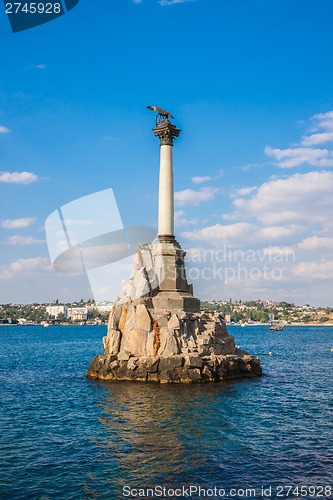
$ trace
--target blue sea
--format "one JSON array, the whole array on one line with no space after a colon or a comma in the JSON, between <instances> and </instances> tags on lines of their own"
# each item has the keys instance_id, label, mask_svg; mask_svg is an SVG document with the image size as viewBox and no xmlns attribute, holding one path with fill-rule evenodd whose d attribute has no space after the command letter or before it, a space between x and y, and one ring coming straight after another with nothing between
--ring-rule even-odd
<instances>
[{"instance_id":1,"label":"blue sea","mask_svg":"<svg viewBox=\"0 0 333 500\"><path fill-rule=\"evenodd\" d=\"M263 378L203 385L151 385L125 382L103 383L85 379L85 373L92 357L102 352L101 343L106 327L64 326L43 327L3 326L0 330L1 457L0 466L0 499L86 499L167 498L333 498L333 386L332 381L333 349L333 327L286 327L283 332L271 333L267 327L228 328L238 344L261 358L264 374Z\"/></svg>"}]
</instances>

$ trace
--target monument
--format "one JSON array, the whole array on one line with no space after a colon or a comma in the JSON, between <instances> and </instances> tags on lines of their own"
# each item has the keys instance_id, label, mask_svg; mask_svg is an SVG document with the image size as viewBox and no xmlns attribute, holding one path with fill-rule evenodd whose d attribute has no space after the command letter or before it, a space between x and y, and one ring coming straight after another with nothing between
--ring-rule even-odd
<instances>
[{"instance_id":1,"label":"monument","mask_svg":"<svg viewBox=\"0 0 333 500\"><path fill-rule=\"evenodd\" d=\"M89 378L113 381L124 380L166 383L170 382L183 383L218 381L237 378L261 376L262 372L259 358L252 356L245 351L236 348L233 337L228 334L223 318L215 311L200 311L200 300L193 295L193 286L187 282L185 263L185 253L176 239L174 233L173 146L181 131L170 121L173 117L169 112L154 106L146 107L156 112L156 125L153 130L160 143L160 163L158 209L158 238L150 243L142 243L134 256L134 270L129 279L123 282L120 296L115 299L109 318L107 334L103 339L104 353L95 356L89 366L87 374Z\"/></svg>"}]
</instances>

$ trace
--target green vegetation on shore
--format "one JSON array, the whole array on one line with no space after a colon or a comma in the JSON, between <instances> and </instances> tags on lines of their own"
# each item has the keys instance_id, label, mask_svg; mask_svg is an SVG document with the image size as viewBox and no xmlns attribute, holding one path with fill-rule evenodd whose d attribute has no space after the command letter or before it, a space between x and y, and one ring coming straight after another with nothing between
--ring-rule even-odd
<instances>
[{"instance_id":1,"label":"green vegetation on shore","mask_svg":"<svg viewBox=\"0 0 333 500\"><path fill-rule=\"evenodd\" d=\"M263 300L249 301L230 301L213 301L201 302L201 309L214 310L220 312L227 322L242 323L267 323L272 321L286 323L317 323L321 324L328 323L333 323L333 308L327 307L313 307L308 304L301 306L290 303L284 301L280 302L267 301Z\"/></svg>"},{"instance_id":2,"label":"green vegetation on shore","mask_svg":"<svg viewBox=\"0 0 333 500\"><path fill-rule=\"evenodd\" d=\"M60 312L56 317L48 314L47 307L61 305L58 300L51 304L40 304L36 303L30 304L4 304L0 305L0 324L16 324L22 322L28 324L41 324L49 322L66 323L71 324L82 323L82 319L76 319L66 318L64 314ZM68 309L72 308L79 309L86 309L86 318L84 322L92 324L104 324L108 321L109 312L104 310L100 310L100 306L91 300L85 301L82 299L78 302L63 304Z\"/></svg>"},{"instance_id":3,"label":"green vegetation on shore","mask_svg":"<svg viewBox=\"0 0 333 500\"><path fill-rule=\"evenodd\" d=\"M292 323L302 323L306 324L310 323L325 324L333 323L333 308L327 307L313 307L308 304L301 306L283 301L279 302L261 300L251 301L232 300L226 301L205 301L201 302L201 310L213 310L218 312L229 322L238 324L243 323L266 323L271 322ZM87 312L85 320L77 319L65 318L64 314L59 313L56 318L49 315L46 310L48 306L60 305L58 299L51 304L4 304L0 305L0 323L4 324L9 323L16 324L20 322L28 324L37 324L49 322L65 323L72 324L78 323L99 324L105 324L108 318L109 312L101 307L100 304L91 300L85 301L82 299L78 302L64 304L68 309L73 308L86 308Z\"/></svg>"}]
</instances>

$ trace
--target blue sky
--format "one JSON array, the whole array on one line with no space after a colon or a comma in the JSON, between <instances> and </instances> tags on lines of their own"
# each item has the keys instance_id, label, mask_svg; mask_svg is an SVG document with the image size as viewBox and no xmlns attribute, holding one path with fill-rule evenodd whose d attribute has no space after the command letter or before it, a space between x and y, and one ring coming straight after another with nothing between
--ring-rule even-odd
<instances>
[{"instance_id":1,"label":"blue sky","mask_svg":"<svg viewBox=\"0 0 333 500\"><path fill-rule=\"evenodd\" d=\"M80 299L92 295L87 277L57 274L50 266L43 222L57 208L86 195L108 188L113 189L124 225L157 225L158 142L150 131L154 124L154 115L145 108L148 103L171 110L182 133L174 148L177 238L188 252L189 268L197 266L200 272L191 274L196 294L205 299L250 299L263 298L332 306L333 250L332 196L333 182L333 74L331 61L333 4L327 0L192 0L184 1L80 0L78 6L62 17L36 28L12 34L2 4L0 10L1 59L0 63L0 303ZM215 257L207 262L206 249L214 251L218 259L226 249L243 252L223 263L223 271L208 280L203 279L202 269L217 264ZM263 263L270 268L264 276ZM251 261L249 250L257 257ZM225 276L228 267L230 278Z\"/></svg>"}]
</instances>

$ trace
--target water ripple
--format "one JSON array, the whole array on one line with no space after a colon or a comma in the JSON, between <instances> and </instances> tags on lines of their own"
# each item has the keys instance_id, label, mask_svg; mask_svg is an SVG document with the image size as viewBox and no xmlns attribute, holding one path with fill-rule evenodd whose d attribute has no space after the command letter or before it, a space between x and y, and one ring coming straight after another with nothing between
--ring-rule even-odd
<instances>
[{"instance_id":1,"label":"water ripple","mask_svg":"<svg viewBox=\"0 0 333 500\"><path fill-rule=\"evenodd\" d=\"M1 327L0 376L2 414L0 440L2 455L0 466L0 499L117 499L122 498L122 486L129 485L136 487L152 487L158 484L171 487L193 484L227 488L272 486L286 483L314 485L327 484L333 479L332 436L332 385L329 379L332 369L333 355L329 351L333 343L333 327L288 327L280 334L269 334L266 328L230 328L237 342L261 357L265 374L261 379L194 386L150 385L135 383L120 383L106 384L85 379L84 374L93 355L101 351L100 343L105 330L101 327L53 327L46 330L39 327ZM274 352L272 357L266 356L269 351Z\"/></svg>"}]
</instances>

